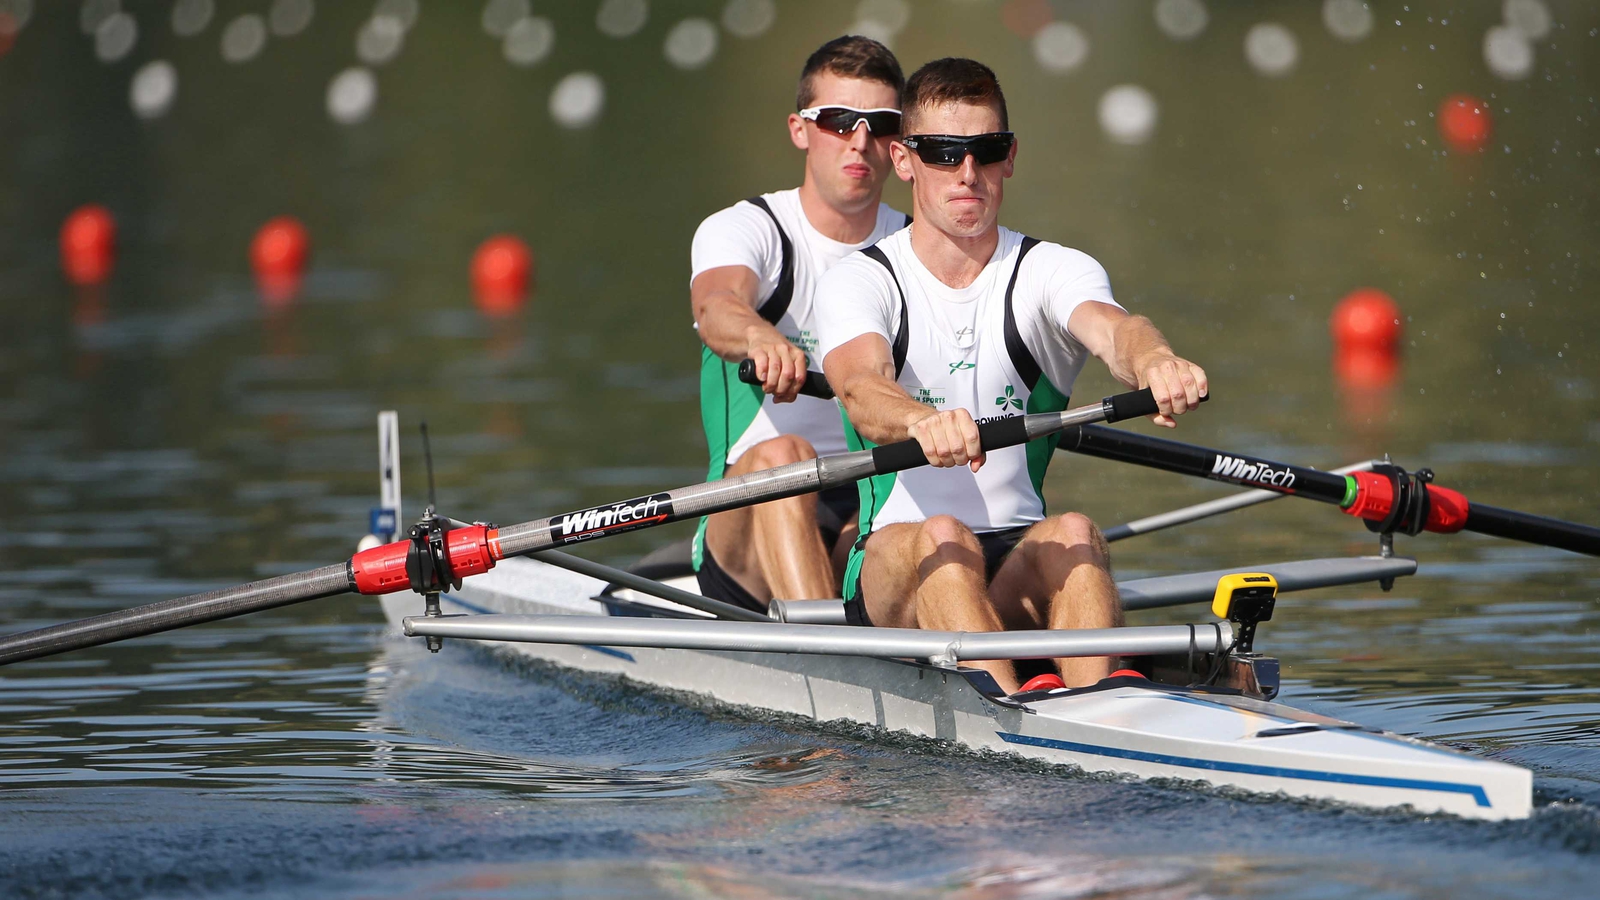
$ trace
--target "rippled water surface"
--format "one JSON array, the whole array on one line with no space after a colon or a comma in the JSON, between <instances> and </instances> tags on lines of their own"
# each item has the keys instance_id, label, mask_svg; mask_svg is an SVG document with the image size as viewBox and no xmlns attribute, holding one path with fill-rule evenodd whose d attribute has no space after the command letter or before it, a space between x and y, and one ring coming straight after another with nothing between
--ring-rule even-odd
<instances>
[{"instance_id":1,"label":"rippled water surface","mask_svg":"<svg viewBox=\"0 0 1600 900\"><path fill-rule=\"evenodd\" d=\"M336 126L323 111L328 81L348 64L367 5L320 3L310 28L241 66L219 60L220 19L193 41L171 34L169 3L129 3L141 35L128 60L102 65L72 3L39 3L0 63L0 509L0 631L9 632L325 564L349 555L376 501L375 412L401 412L407 512L424 505L418 421L431 423L440 504L457 516L510 522L697 481L705 471L685 278L693 224L736 198L794 183L800 168L781 126L804 53L856 20L856 3L780 4L776 27L753 39L726 30L704 69L669 68L661 45L681 17L721 18L722 4L651 4L643 31L621 40L596 33L593 4L538 5L558 35L550 58L528 69L509 66L473 4L427 4L397 59L378 68L379 104L365 124ZM0 895L28 897L238 896L1389 897L1589 896L1600 870L1600 562L1564 552L1464 535L1399 540L1422 573L1398 583L1287 596L1260 643L1283 660L1286 702L1523 765L1535 772L1535 816L1499 825L1365 811L1097 778L915 741L739 714L593 677L513 665L453 644L437 657L387 632L375 602L346 596L0 670ZM1352 44L1329 37L1317 5L1212 4L1204 34L1181 44L1160 34L1146 4L916 3L894 46L908 63L957 52L998 63L1022 149L1004 217L1012 226L1085 249L1105 263L1122 302L1152 317L1212 374L1216 400L1185 422L1180 439L1324 467L1390 454L1485 503L1600 523L1600 413L1592 199L1600 186L1595 11L1559 2L1530 79L1504 82L1484 70L1483 39L1500 6L1383 5L1371 36ZM1290 500L1114 546L1120 578L1374 551L1375 537L1333 509ZM1350 391L1334 379L1325 317L1340 295L1367 284L1392 292L1406 314L1403 369L1389 389ZM1046 485L1054 509L1080 508L1106 525L1222 494L1220 487L1089 459L1061 458ZM472 247L500 230L521 233L539 256L538 292L516 315L490 318L475 307L464 277ZM117 275L101 290L73 291L57 273L55 234L66 211L91 199L109 205L121 226ZM247 274L244 249L260 221L297 214L314 237L312 269L293 303L265 303ZM1120 147L1100 134L1095 103L1109 86L1139 82L1161 103L1150 143ZM1444 151L1431 116L1454 90L1491 99L1496 135L1482 155ZM1081 69L1050 75L1015 32L1041 10L1077 23L1091 44ZM546 101L559 77L583 68L606 82L606 111L588 131L553 126ZM1255 75L1240 55L1247 30L1273 16L1298 35L1299 66L1281 79ZM173 60L182 84L171 113L144 123L128 110L131 71L155 57ZM588 556L625 563L683 527L591 544ZM1104 372L1085 373L1079 399L1112 391ZM1203 611L1169 609L1138 621L1186 621Z\"/></svg>"}]
</instances>

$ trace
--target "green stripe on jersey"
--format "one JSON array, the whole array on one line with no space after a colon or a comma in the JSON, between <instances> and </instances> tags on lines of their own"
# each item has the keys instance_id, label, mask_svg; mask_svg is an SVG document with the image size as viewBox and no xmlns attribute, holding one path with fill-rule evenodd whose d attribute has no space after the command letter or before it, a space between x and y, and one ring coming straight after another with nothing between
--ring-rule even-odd
<instances>
[{"instance_id":1,"label":"green stripe on jersey","mask_svg":"<svg viewBox=\"0 0 1600 900\"><path fill-rule=\"evenodd\" d=\"M1026 457L1029 476L1036 494L1040 500L1042 512L1048 515L1044 502L1043 483L1050 461L1054 456L1060 440L1060 431L1032 440L1026 444ZM1061 393L1046 376L1041 375L1038 382L1030 393L1026 405L1025 413L1059 412L1067 409L1069 397Z\"/></svg>"},{"instance_id":2,"label":"green stripe on jersey","mask_svg":"<svg viewBox=\"0 0 1600 900\"><path fill-rule=\"evenodd\" d=\"M716 481L723 477L728 464L728 453L754 421L762 407L764 396L760 385L746 385L737 378L737 364L724 361L708 347L703 346L701 372L701 407L702 421L709 452L708 481ZM692 560L695 571L701 568L707 519L702 516L693 545Z\"/></svg>"},{"instance_id":3,"label":"green stripe on jersey","mask_svg":"<svg viewBox=\"0 0 1600 900\"><path fill-rule=\"evenodd\" d=\"M874 519L886 503L895 486L898 473L890 472L857 481L860 507L858 517L859 535L849 554L841 592L846 599L854 598L858 591L859 576L864 558L864 543L871 533ZM879 446L862 437L854 427L841 403L840 411L847 448L851 451L867 450Z\"/></svg>"}]
</instances>

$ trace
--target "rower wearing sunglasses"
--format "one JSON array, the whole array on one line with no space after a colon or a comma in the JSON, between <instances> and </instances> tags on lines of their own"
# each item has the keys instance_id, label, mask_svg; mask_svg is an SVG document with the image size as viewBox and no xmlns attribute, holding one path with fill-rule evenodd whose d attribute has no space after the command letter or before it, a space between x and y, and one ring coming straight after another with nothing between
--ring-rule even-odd
<instances>
[{"instance_id":1,"label":"rower wearing sunglasses","mask_svg":"<svg viewBox=\"0 0 1600 900\"><path fill-rule=\"evenodd\" d=\"M790 139L806 155L803 182L798 188L752 197L711 215L697 228L692 247L691 301L698 334L703 342L701 389L702 419L711 456L709 478L716 480L845 450L842 422L835 401L798 395L816 346L812 294L821 275L838 261L904 227L909 218L881 203L882 188L891 170L889 143L900 131L899 92L905 81L895 56L878 41L853 35L828 42L809 57L800 75L796 110L787 120ZM838 574L855 529L856 491L851 487L723 512L703 519L693 545L693 560L703 595L764 613L769 600L838 597ZM737 369L745 358L753 360L760 386L741 383ZM842 543L836 566L830 555Z\"/></svg>"},{"instance_id":2,"label":"rower wearing sunglasses","mask_svg":"<svg viewBox=\"0 0 1600 900\"><path fill-rule=\"evenodd\" d=\"M1208 391L1203 369L1176 355L1149 319L1128 314L1113 298L1105 269L1084 253L998 226L1004 181L1013 174L1017 147L998 80L990 68L968 59L940 59L914 72L902 94L903 135L891 149L895 172L912 186L914 224L833 267L817 290L820 353L829 382L846 409L851 450L915 437L932 465L862 481L860 535L851 552L842 590L851 623L961 631L1110 627L1123 623L1106 544L1093 522L1078 513L1047 517L1041 487L1057 438L983 454L976 422L1066 408L1073 381L1091 354L1128 387L1150 387L1162 413L1154 421L1170 427ZM1060 659L1061 678L1046 674L1028 682L1030 687L1092 684L1114 669L1114 659ZM1020 687L1011 661L981 663L1008 693Z\"/></svg>"}]
</instances>

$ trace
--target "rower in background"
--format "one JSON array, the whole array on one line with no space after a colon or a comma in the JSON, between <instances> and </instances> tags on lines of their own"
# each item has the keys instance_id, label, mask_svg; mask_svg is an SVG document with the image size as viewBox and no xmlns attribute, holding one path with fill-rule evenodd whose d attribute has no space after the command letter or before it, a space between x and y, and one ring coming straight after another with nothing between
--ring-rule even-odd
<instances>
[{"instance_id":1,"label":"rower in background","mask_svg":"<svg viewBox=\"0 0 1600 900\"><path fill-rule=\"evenodd\" d=\"M821 275L842 258L906 226L908 217L881 203L882 188L891 170L889 145L901 128L898 97L905 80L896 58L883 44L865 37L847 36L827 42L807 59L798 82L797 111L787 116L790 139L806 156L803 182L798 188L755 196L711 215L697 228L692 247L691 305L703 347L701 389L702 418L710 453L710 481L843 451L846 443L836 402L798 395L816 344L812 294ZM723 512L703 519L694 543L693 560L703 595L763 612L770 600L838 597L838 569L830 559L835 544L847 547L854 536L857 491L850 487ZM738 363L752 358L761 386L746 385L737 378Z\"/></svg>"},{"instance_id":2,"label":"rower in background","mask_svg":"<svg viewBox=\"0 0 1600 900\"><path fill-rule=\"evenodd\" d=\"M852 548L844 581L847 615L852 623L962 631L1101 628L1123 624L1105 540L1090 519L1076 513L1047 517L1041 488L1056 437L982 454L976 420L1065 409L1072 384L1090 354L1102 360L1118 380L1131 387L1150 387L1161 411L1154 421L1169 426L1208 392L1203 369L1177 355L1148 318L1130 315L1114 301L1104 268L1081 252L998 226L1004 180L1013 174L1017 146L994 71L973 60L948 58L926 64L910 78L903 93L903 137L891 148L896 174L912 186L915 224L839 264L826 275L817 291L820 348L828 380L846 408L851 449L916 438L932 466L862 481L860 536ZM1066 684L1088 685L1110 674L1114 659L1058 659ZM982 664L1008 693L1020 687L1010 660Z\"/></svg>"}]
</instances>

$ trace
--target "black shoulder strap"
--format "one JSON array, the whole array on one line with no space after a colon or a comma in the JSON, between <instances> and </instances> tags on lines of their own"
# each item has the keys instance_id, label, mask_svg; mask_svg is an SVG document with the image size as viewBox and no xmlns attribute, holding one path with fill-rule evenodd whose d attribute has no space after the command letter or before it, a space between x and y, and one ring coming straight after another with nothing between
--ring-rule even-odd
<instances>
[{"instance_id":1,"label":"black shoulder strap","mask_svg":"<svg viewBox=\"0 0 1600 900\"><path fill-rule=\"evenodd\" d=\"M762 195L745 200L763 211L771 218L780 238L781 252L780 275L774 291L758 309L758 314L765 320L774 325L783 317L792 300L794 285L793 260L792 244L772 209Z\"/></svg>"},{"instance_id":2,"label":"black shoulder strap","mask_svg":"<svg viewBox=\"0 0 1600 900\"><path fill-rule=\"evenodd\" d=\"M1005 345L1013 367L1031 393L1042 375L1041 368L1025 344L1017 327L1013 306L1013 296L1023 260L1030 250L1041 242L1037 239L1024 236L1019 251L1016 264L1005 292L1004 303L1004 335Z\"/></svg>"},{"instance_id":3,"label":"black shoulder strap","mask_svg":"<svg viewBox=\"0 0 1600 900\"><path fill-rule=\"evenodd\" d=\"M909 212L904 215L904 223L903 227L909 227L913 222L913 216Z\"/></svg>"},{"instance_id":4,"label":"black shoulder strap","mask_svg":"<svg viewBox=\"0 0 1600 900\"><path fill-rule=\"evenodd\" d=\"M863 253L883 266L889 273L895 284L900 300L900 312L899 327L891 346L896 375L897 379L904 368L908 352L909 342L909 322L908 309L903 288L894 269L887 256L878 246L874 245L863 249Z\"/></svg>"}]
</instances>

